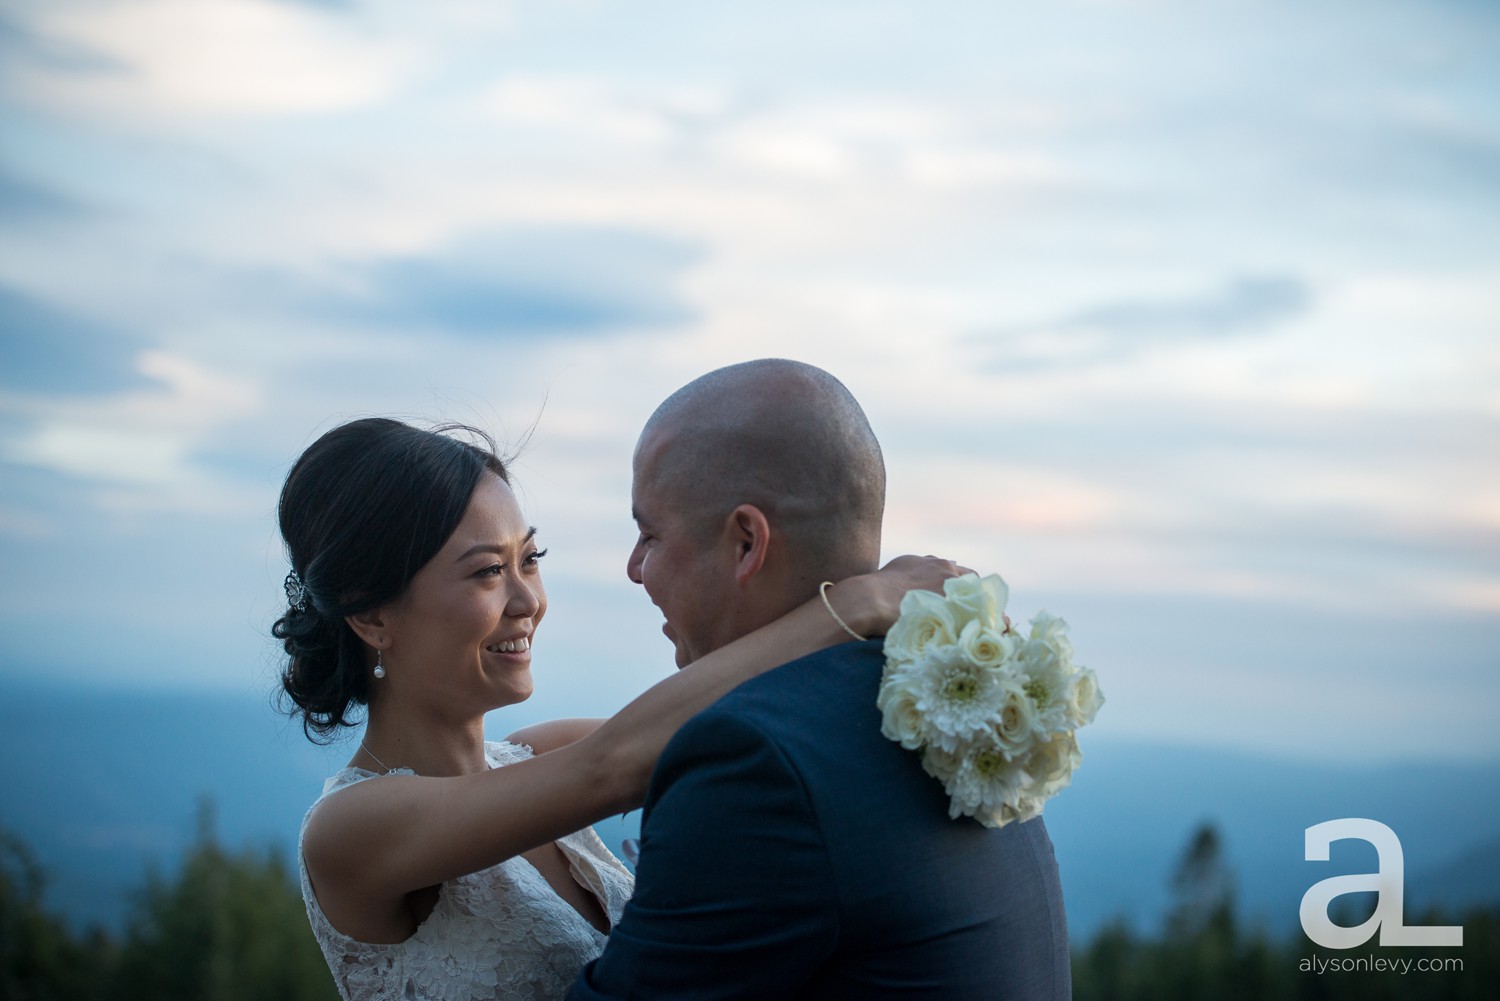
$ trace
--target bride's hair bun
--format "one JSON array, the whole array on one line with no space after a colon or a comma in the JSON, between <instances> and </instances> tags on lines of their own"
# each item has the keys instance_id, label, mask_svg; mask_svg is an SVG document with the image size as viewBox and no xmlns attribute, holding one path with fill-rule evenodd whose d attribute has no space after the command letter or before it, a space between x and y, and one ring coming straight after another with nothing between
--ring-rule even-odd
<instances>
[{"instance_id":1,"label":"bride's hair bun","mask_svg":"<svg viewBox=\"0 0 1500 1001\"><path fill-rule=\"evenodd\" d=\"M288 587L289 609L271 628L289 658L281 676L281 690L311 740L326 740L340 727L356 725L355 707L368 704L371 696L367 646L346 623L345 617L386 605L401 595L417 571L438 552L457 527L484 472L510 480L490 438L478 429L452 424L427 431L389 418L364 418L336 427L315 441L294 464L283 487L278 510L280 528L292 568Z\"/></svg>"}]
</instances>

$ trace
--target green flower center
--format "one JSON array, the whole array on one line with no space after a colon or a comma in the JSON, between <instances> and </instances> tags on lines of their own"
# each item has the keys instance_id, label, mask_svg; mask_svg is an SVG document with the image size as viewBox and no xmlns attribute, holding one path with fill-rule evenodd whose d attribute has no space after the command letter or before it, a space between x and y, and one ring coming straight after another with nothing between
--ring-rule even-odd
<instances>
[{"instance_id":1,"label":"green flower center","mask_svg":"<svg viewBox=\"0 0 1500 1001\"><path fill-rule=\"evenodd\" d=\"M960 673L949 677L945 682L942 690L945 698L954 702L970 702L975 700L979 693L979 686L977 680L972 675Z\"/></svg>"},{"instance_id":2,"label":"green flower center","mask_svg":"<svg viewBox=\"0 0 1500 1001\"><path fill-rule=\"evenodd\" d=\"M1005 758L1000 752L994 749L987 748L976 753L972 759L974 770L987 779L999 774L1005 764Z\"/></svg>"},{"instance_id":3,"label":"green flower center","mask_svg":"<svg viewBox=\"0 0 1500 1001\"><path fill-rule=\"evenodd\" d=\"M1037 706L1044 705L1048 700L1050 691L1044 682L1033 679L1023 684L1023 691Z\"/></svg>"}]
</instances>

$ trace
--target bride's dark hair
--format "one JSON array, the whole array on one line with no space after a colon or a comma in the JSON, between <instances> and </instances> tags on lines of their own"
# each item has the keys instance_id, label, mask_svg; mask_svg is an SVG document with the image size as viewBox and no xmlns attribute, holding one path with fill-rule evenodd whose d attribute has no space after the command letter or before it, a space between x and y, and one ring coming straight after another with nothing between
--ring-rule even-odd
<instances>
[{"instance_id":1,"label":"bride's dark hair","mask_svg":"<svg viewBox=\"0 0 1500 1001\"><path fill-rule=\"evenodd\" d=\"M281 494L277 516L293 572L306 591L273 625L272 634L282 642L289 659L281 674L282 702L292 716L299 716L308 739L325 743L338 728L357 725L353 707L368 704L370 693L366 645L347 624L344 617L383 606L402 594L414 575L438 552L457 527L484 472L492 473L509 483L506 467L488 434L463 425L447 425L428 431L386 418L364 418L335 427L312 444L293 465Z\"/></svg>"}]
</instances>

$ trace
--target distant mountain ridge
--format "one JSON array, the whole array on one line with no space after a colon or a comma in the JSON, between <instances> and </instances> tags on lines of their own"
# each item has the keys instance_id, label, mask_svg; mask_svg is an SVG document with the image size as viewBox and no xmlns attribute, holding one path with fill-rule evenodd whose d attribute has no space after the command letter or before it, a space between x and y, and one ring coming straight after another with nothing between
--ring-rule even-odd
<instances>
[{"instance_id":1,"label":"distant mountain ridge","mask_svg":"<svg viewBox=\"0 0 1500 1001\"><path fill-rule=\"evenodd\" d=\"M1374 852L1366 845L1340 842L1328 864L1303 861L1303 830L1323 820L1351 816L1376 818L1398 832L1405 854L1409 914L1432 904L1452 908L1500 901L1500 762L1347 766L1291 761L1211 748L1178 748L1090 738L1083 734L1084 763L1071 786L1047 807L1045 817L1060 861L1072 935L1082 942L1107 920L1123 916L1140 932L1156 932L1171 900L1167 883L1194 828L1204 821L1216 824L1235 875L1241 915L1279 933L1294 929L1300 896L1311 883L1341 871L1374 871ZM91 692L0 683L0 757L6 767L0 822L27 841L50 873L48 903L79 925L98 923L118 928L126 917L129 892L141 886L147 866L170 872L193 837L196 802L205 795L215 804L220 839L229 846L273 846L291 859L302 818L328 776L350 756L347 743L327 750L307 744L298 726L274 715L266 699L225 693ZM634 826L616 817L597 826L606 843L615 848Z\"/></svg>"}]
</instances>

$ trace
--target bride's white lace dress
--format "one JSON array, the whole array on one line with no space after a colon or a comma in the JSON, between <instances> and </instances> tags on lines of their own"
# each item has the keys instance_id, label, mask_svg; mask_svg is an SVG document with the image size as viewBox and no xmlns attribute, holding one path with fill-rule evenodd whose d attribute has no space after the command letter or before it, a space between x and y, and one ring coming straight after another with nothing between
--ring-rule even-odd
<instances>
[{"instance_id":1,"label":"bride's white lace dress","mask_svg":"<svg viewBox=\"0 0 1500 1001\"><path fill-rule=\"evenodd\" d=\"M434 910L412 937L398 944L361 943L332 928L313 893L299 847L301 884L310 924L345 1001L478 1001L484 999L527 1001L562 998L585 963L600 953L607 938L553 890L542 875L525 859L517 856L490 868L443 884ZM633 876L608 850L590 827L558 840L576 880L594 893L614 926L633 888ZM486 744L490 767L500 767L530 756L529 748L503 742ZM322 796L382 774L348 767L327 780ZM394 769L393 774L414 774L406 769Z\"/></svg>"}]
</instances>

